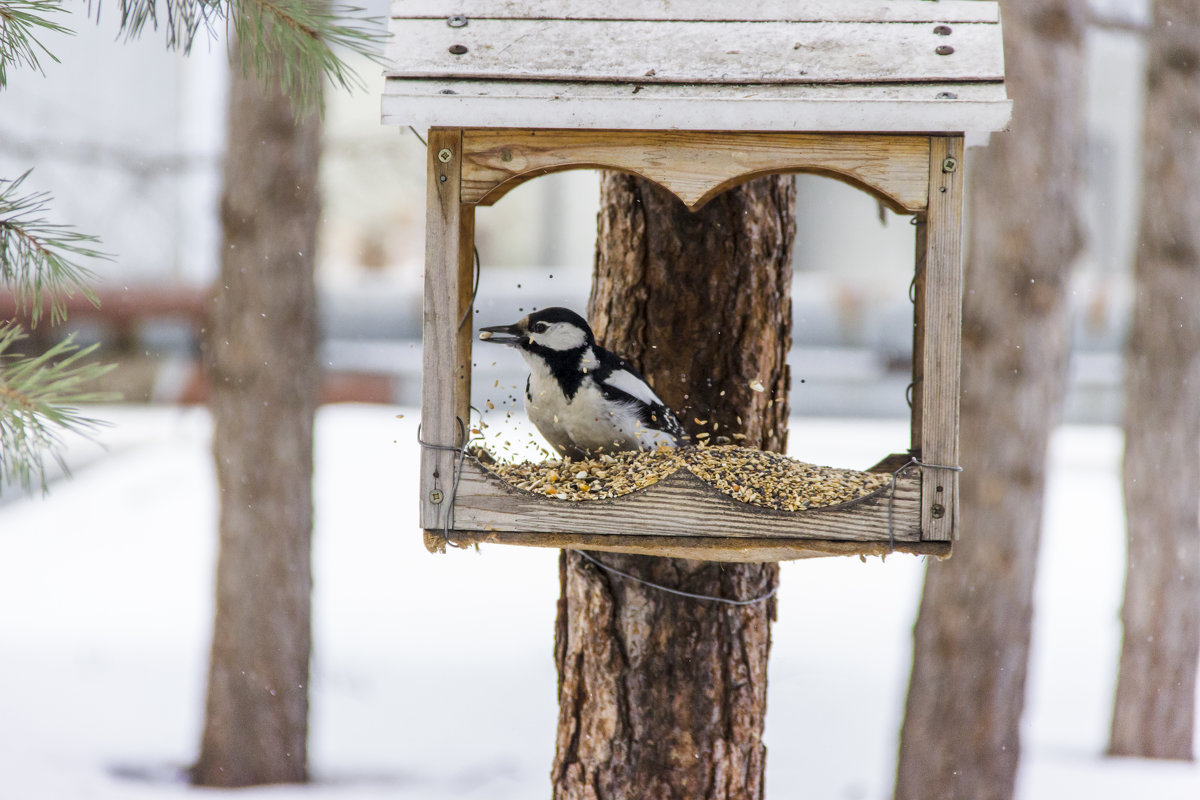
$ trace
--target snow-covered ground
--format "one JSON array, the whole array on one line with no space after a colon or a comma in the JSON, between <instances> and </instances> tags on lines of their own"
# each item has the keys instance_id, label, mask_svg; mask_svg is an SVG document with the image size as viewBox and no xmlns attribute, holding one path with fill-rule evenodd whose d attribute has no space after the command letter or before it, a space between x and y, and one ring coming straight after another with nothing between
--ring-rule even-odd
<instances>
[{"instance_id":1,"label":"snow-covered ground","mask_svg":"<svg viewBox=\"0 0 1200 800\"><path fill-rule=\"evenodd\" d=\"M415 521L416 412L362 405L323 407L318 420L315 622L311 731L312 786L243 790L239 798L350 800L385 798L524 800L546 796L556 714L552 642L557 584L557 551L497 547L436 557L425 552ZM0 797L4 800L159 800L216 794L187 787L178 777L198 747L211 610L216 510L205 410L126 407L102 410L117 425L103 434L107 450L85 443L72 447L75 478L55 484L49 498L0 502ZM1055 436L1019 791L1021 800L1192 800L1200 796L1200 766L1103 758L1119 633L1122 544L1118 431L1072 426ZM886 560L833 559L785 564L772 657L767 737L768 797L881 800L889 795L910 653L910 636L923 566L917 558L898 556ZM794 454L811 461L863 467L905 440L904 422L796 419L791 434Z\"/></svg>"}]
</instances>

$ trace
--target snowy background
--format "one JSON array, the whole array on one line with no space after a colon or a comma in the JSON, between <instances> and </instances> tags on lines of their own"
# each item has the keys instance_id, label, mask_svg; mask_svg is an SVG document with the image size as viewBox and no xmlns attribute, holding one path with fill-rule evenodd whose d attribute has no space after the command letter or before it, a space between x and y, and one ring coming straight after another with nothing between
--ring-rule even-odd
<instances>
[{"instance_id":1,"label":"snowy background","mask_svg":"<svg viewBox=\"0 0 1200 800\"><path fill-rule=\"evenodd\" d=\"M238 798L361 800L376 798L525 800L548 796L556 712L552 642L557 584L557 552L499 546L435 556L424 551L416 520L416 411L402 407L324 406L318 416L311 742L312 786L239 790ZM216 503L206 410L127 406L99 411L116 424L102 434L104 447L82 442L71 446L74 479L55 483L47 499L4 495L0 518L0 799L154 800L223 794L187 787L180 772L198 753L212 598ZM1020 800L1193 800L1200 795L1200 766L1103 758L1115 675L1123 556L1119 432L1110 427L1068 426L1056 433L1052 448L1047 524L1038 580L1033 657L1018 794ZM769 798L884 800L890 791L923 563L912 556L885 560L832 559L784 564L771 664L767 728ZM908 432L903 421L794 419L791 430L793 455L818 462L865 467Z\"/></svg>"}]
</instances>

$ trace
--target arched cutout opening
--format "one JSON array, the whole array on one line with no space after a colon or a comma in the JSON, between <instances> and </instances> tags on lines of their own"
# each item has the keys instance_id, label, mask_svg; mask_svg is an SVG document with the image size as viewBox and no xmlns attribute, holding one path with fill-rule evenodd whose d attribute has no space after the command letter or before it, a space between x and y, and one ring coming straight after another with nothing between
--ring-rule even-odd
<instances>
[{"instance_id":1,"label":"arched cutout opening","mask_svg":"<svg viewBox=\"0 0 1200 800\"><path fill-rule=\"evenodd\" d=\"M810 134L684 134L676 132L656 132L650 141L637 140L621 132L593 131L584 137L573 131L463 131L462 201L478 205L491 205L513 187L540 175L568 169L613 169L633 173L665 187L694 211L723 190L765 174L810 172L831 176L869 192L897 212L917 213L927 206L930 139L924 136L853 134L835 138Z\"/></svg>"},{"instance_id":2,"label":"arched cutout opening","mask_svg":"<svg viewBox=\"0 0 1200 800\"><path fill-rule=\"evenodd\" d=\"M793 261L792 299L794 334L789 360L793 377L789 397L793 416L811 419L836 416L881 420L909 415L906 394L911 378L913 308L909 291L914 274L915 232L912 218L881 209L874 194L828 174L798 173L797 238ZM474 316L477 326L509 323L532 311L552 305L567 306L585 315L591 287L599 188L593 172L558 170L538 180L524 180L501 203L476 211L476 237L483 263ZM490 448L502 459L553 458L524 417L521 395L527 369L517 354L474 343L472 406L483 413ZM905 451L910 444L907 431L874 424L875 446L866 452L850 445L841 452L826 441L818 450L794 449L795 458L841 467L868 468L886 454ZM812 441L812 436L801 436L797 442Z\"/></svg>"}]
</instances>

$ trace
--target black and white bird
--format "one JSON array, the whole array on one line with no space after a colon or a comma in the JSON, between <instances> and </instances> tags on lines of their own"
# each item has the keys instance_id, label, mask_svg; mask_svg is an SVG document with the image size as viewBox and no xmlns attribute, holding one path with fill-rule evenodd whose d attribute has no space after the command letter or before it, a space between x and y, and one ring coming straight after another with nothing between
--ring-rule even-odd
<instances>
[{"instance_id":1,"label":"black and white bird","mask_svg":"<svg viewBox=\"0 0 1200 800\"><path fill-rule=\"evenodd\" d=\"M590 458L604 452L678 446L686 435L674 413L667 407L637 370L620 357L597 345L592 331L584 318L567 308L553 307L534 312L513 324L480 328L479 339L517 348L531 369L524 392L527 415L547 441L564 456L577 459Z\"/></svg>"}]
</instances>

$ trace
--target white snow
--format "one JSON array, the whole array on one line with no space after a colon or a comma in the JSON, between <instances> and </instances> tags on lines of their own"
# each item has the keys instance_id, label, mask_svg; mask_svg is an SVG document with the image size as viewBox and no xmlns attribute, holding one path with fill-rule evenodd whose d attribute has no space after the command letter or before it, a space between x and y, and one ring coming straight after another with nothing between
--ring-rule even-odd
<instances>
[{"instance_id":1,"label":"white snow","mask_svg":"<svg viewBox=\"0 0 1200 800\"><path fill-rule=\"evenodd\" d=\"M318 420L311 746L312 786L242 790L244 800L366 800L380 798L523 800L547 796L556 714L552 643L557 585L557 552L499 546L441 556L426 554L415 522L416 411L408 409L335 405L321 410ZM108 450L84 442L72 446L73 480L56 483L49 497L0 502L0 799L164 800L218 794L189 788L179 776L198 748L211 611L216 511L207 414L203 410L123 407L101 410L117 425L103 434ZM1123 556L1119 431L1070 426L1054 439L1019 790L1021 800L1154 798L1168 800L1200 798L1200 766L1103 757L1116 659ZM917 558L899 556L881 560L833 559L785 564L772 657L768 724L768 797L881 800L889 796L922 566ZM908 431L902 421L794 420L792 453L811 461L861 467L903 444Z\"/></svg>"}]
</instances>

